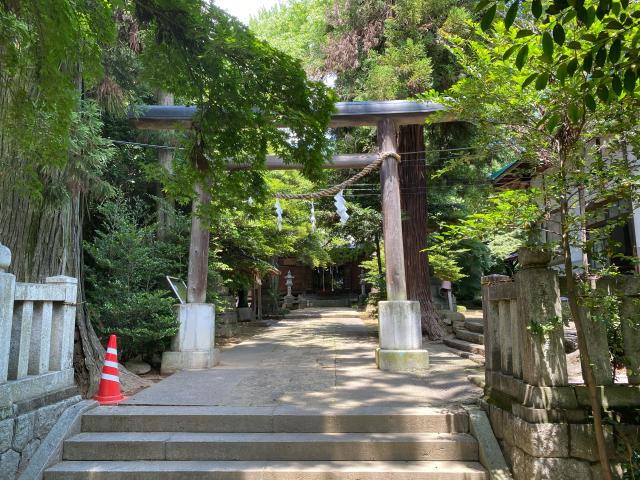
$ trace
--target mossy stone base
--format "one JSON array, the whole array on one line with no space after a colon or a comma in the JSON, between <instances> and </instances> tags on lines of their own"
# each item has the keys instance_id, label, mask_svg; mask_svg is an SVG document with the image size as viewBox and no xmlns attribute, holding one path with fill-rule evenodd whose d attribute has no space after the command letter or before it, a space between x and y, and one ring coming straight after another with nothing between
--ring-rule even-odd
<instances>
[{"instance_id":1,"label":"mossy stone base","mask_svg":"<svg viewBox=\"0 0 640 480\"><path fill-rule=\"evenodd\" d=\"M428 351L423 349L409 350L389 350L376 348L376 361L377 367L381 370L400 373L407 372L423 371L429 368L429 358Z\"/></svg>"}]
</instances>

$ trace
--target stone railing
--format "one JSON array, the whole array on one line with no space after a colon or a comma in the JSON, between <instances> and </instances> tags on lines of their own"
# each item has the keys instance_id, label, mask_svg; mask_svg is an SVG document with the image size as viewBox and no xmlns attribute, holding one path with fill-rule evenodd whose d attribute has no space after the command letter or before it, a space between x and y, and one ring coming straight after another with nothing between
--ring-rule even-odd
<instances>
[{"instance_id":1,"label":"stone railing","mask_svg":"<svg viewBox=\"0 0 640 480\"><path fill-rule=\"evenodd\" d=\"M10 264L10 251L0 244L0 408L28 399L42 397L46 394L74 386L73 363L73 351L77 288L77 279L63 276L48 277L43 284L21 283L15 281L15 276L5 272Z\"/></svg>"},{"instance_id":2,"label":"stone railing","mask_svg":"<svg viewBox=\"0 0 640 480\"><path fill-rule=\"evenodd\" d=\"M513 278L500 275L485 276L482 281L485 353L485 391L484 404L488 411L494 431L512 465L515 478L555 478L564 478L559 472L572 472L573 478L597 478L596 451L590 417L590 404L586 385L569 382L564 340L565 334L562 318L561 291L557 274L547 266L550 259L544 252L521 251L519 257L522 268ZM613 384L605 323L586 316L585 334L604 410L623 412L640 406L640 337L638 327L638 300L640 296L640 280L630 277L615 281L599 280L597 288L608 288L621 297L622 331L626 365L629 371L628 382ZM617 425L626 431L618 436L611 427L607 437L612 451L616 451L616 440L620 437L638 439L637 425Z\"/></svg>"}]
</instances>

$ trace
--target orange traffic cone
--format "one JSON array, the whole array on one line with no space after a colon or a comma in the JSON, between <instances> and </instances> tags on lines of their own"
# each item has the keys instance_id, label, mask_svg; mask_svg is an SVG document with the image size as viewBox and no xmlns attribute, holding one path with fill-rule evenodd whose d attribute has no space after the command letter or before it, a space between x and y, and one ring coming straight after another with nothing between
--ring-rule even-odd
<instances>
[{"instance_id":1,"label":"orange traffic cone","mask_svg":"<svg viewBox=\"0 0 640 480\"><path fill-rule=\"evenodd\" d=\"M127 398L121 394L118 370L116 335L111 335L107 347L104 366L102 370L101 379L98 392L94 397L101 405L110 404L117 404Z\"/></svg>"}]
</instances>

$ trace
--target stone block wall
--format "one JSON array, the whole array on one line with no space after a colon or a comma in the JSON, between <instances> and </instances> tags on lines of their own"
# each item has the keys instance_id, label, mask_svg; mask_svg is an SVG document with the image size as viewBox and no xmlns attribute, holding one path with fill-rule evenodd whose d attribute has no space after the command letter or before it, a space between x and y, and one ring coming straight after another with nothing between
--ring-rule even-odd
<instances>
[{"instance_id":1,"label":"stone block wall","mask_svg":"<svg viewBox=\"0 0 640 480\"><path fill-rule=\"evenodd\" d=\"M483 277L483 306L485 353L485 391L483 405L516 480L571 479L600 480L600 472L587 392L584 385L569 383L564 345L564 328L561 318L560 290L557 274L547 267L551 256L543 252L520 250L519 256L522 267L513 278L500 275ZM590 355L597 367L596 377L606 418L612 419L607 435L611 462L619 469L629 445L640 446L640 427L637 416L640 405L640 376L637 367L640 363L640 344L637 333L637 308L640 296L640 281L635 276L609 282L608 289L622 295L622 319L626 361L629 371L628 382L612 384L610 372L607 336L602 325L587 321L585 332Z\"/></svg>"},{"instance_id":2,"label":"stone block wall","mask_svg":"<svg viewBox=\"0 0 640 480\"><path fill-rule=\"evenodd\" d=\"M483 406L489 417L493 430L516 480L545 480L549 479L560 480L600 480L601 475L592 423L546 422L541 423L529 422L500 407L484 402ZM640 425L617 425L613 427L609 425L605 429L609 457L613 464L614 471L622 478L621 464L626 461L625 454L627 446L622 438L637 441L640 437Z\"/></svg>"},{"instance_id":3,"label":"stone block wall","mask_svg":"<svg viewBox=\"0 0 640 480\"><path fill-rule=\"evenodd\" d=\"M26 467L31 458L60 416L70 406L78 403L81 399L75 388L68 388L42 396L10 404L0 409L0 480L15 480Z\"/></svg>"}]
</instances>

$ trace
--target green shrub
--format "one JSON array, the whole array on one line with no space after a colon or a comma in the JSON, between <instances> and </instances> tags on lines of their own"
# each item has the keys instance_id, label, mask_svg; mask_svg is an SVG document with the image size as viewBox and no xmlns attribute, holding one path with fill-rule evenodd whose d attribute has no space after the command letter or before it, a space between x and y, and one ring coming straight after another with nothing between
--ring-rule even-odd
<instances>
[{"instance_id":1,"label":"green shrub","mask_svg":"<svg viewBox=\"0 0 640 480\"><path fill-rule=\"evenodd\" d=\"M186 247L181 236L172 234L165 240L157 239L157 223L143 224L144 219L156 216L146 211L143 205L129 205L119 196L102 204L98 208L101 221L94 238L84 244L87 255L87 300L92 322L101 340L105 342L110 334L117 334L119 352L122 360L139 355L149 358L155 353L163 352L170 340L177 332L177 318L171 306L176 303L166 284L165 275L180 275Z\"/></svg>"},{"instance_id":2,"label":"green shrub","mask_svg":"<svg viewBox=\"0 0 640 480\"><path fill-rule=\"evenodd\" d=\"M98 320L95 324L98 337L105 339L111 334L117 335L119 354L122 359L128 359L140 354L148 358L154 353L160 353L167 347L172 336L177 333L177 324L176 315L171 306L176 302L163 291L153 291L149 292L131 292L113 302L98 303L94 308L94 312Z\"/></svg>"}]
</instances>

